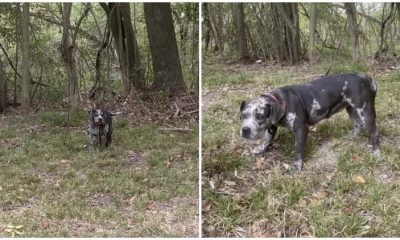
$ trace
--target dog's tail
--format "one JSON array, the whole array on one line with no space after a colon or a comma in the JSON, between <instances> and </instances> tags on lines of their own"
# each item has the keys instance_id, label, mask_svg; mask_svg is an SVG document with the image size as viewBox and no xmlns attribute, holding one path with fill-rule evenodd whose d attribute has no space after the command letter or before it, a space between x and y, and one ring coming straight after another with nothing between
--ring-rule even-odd
<instances>
[{"instance_id":1,"label":"dog's tail","mask_svg":"<svg viewBox=\"0 0 400 240\"><path fill-rule=\"evenodd\" d=\"M110 115L113 116L122 115L126 115L126 113L122 111L117 111L119 112L110 112Z\"/></svg>"},{"instance_id":2,"label":"dog's tail","mask_svg":"<svg viewBox=\"0 0 400 240\"><path fill-rule=\"evenodd\" d=\"M371 90L375 92L377 92L377 85L375 81L375 80L370 77L371 86Z\"/></svg>"}]
</instances>

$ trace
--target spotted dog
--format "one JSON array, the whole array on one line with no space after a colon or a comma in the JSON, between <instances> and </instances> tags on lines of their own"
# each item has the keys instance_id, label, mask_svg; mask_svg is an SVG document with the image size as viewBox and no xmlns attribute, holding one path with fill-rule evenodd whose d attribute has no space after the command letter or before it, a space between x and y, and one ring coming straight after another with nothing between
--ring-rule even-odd
<instances>
[{"instance_id":1,"label":"spotted dog","mask_svg":"<svg viewBox=\"0 0 400 240\"><path fill-rule=\"evenodd\" d=\"M300 171L303 165L303 161L304 149L309 129L309 127L323 120L345 108L352 122L354 136L358 136L361 128L365 128L369 136L369 144L372 145L372 151L374 155L379 155L379 135L377 130L375 121L376 115L374 103L377 91L377 86L375 81L367 75L352 74L327 75L322 77L304 85L298 85L286 86L269 91L256 98L249 101L242 101L240 109L243 122L240 132L240 136L246 139L254 140L263 137L263 143L251 151L255 155L264 153L272 143L277 131L278 126L286 126L294 132L295 136L295 160L292 166L292 170Z\"/></svg>"},{"instance_id":2,"label":"spotted dog","mask_svg":"<svg viewBox=\"0 0 400 240\"><path fill-rule=\"evenodd\" d=\"M102 143L105 139L105 147L107 147L111 144L112 138L112 118L115 114L109 112L103 109L93 109L89 111L90 118L89 119L87 134L88 138L88 150L94 150L94 140L98 140L100 148L102 148Z\"/></svg>"}]
</instances>

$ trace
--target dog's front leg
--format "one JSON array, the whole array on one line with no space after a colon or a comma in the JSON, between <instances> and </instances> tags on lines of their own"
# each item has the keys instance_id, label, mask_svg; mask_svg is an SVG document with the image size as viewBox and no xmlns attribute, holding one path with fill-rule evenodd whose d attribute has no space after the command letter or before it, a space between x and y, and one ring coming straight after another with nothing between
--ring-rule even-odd
<instances>
[{"instance_id":1,"label":"dog's front leg","mask_svg":"<svg viewBox=\"0 0 400 240\"><path fill-rule=\"evenodd\" d=\"M292 166L292 170L296 171L300 171L302 168L303 164L303 160L304 150L307 138L308 132L308 126L304 126L297 128L295 131L295 160Z\"/></svg>"},{"instance_id":2,"label":"dog's front leg","mask_svg":"<svg viewBox=\"0 0 400 240\"><path fill-rule=\"evenodd\" d=\"M277 131L277 126L273 125L271 127L266 130L264 135L263 142L263 143L252 150L252 154L257 155L261 154L267 151L269 146L271 146Z\"/></svg>"}]
</instances>

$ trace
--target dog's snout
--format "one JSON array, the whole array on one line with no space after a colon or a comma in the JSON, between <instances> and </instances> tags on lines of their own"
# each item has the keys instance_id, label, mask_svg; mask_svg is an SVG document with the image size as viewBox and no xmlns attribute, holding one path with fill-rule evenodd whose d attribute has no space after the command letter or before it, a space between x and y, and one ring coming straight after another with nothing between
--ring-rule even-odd
<instances>
[{"instance_id":1,"label":"dog's snout","mask_svg":"<svg viewBox=\"0 0 400 240\"><path fill-rule=\"evenodd\" d=\"M245 137L250 135L251 131L252 130L248 127L243 127L242 130L242 135Z\"/></svg>"}]
</instances>

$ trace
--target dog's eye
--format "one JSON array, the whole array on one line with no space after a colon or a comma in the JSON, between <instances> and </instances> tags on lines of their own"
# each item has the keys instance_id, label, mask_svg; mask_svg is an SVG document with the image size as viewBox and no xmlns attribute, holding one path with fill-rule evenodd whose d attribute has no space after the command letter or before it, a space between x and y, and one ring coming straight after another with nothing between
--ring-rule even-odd
<instances>
[{"instance_id":1,"label":"dog's eye","mask_svg":"<svg viewBox=\"0 0 400 240\"><path fill-rule=\"evenodd\" d=\"M264 114L258 113L257 112L255 116L257 120L263 120L264 116Z\"/></svg>"}]
</instances>

